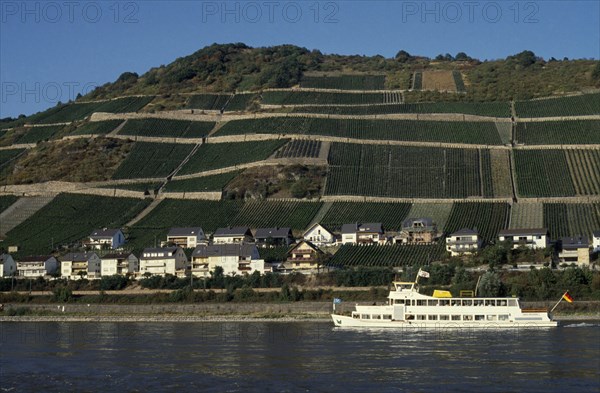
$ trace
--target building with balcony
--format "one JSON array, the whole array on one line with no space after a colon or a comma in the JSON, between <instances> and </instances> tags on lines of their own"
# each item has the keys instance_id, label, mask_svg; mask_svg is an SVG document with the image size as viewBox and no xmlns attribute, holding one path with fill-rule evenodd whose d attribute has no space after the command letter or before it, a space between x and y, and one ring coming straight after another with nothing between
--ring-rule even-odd
<instances>
[{"instance_id":1,"label":"building with balcony","mask_svg":"<svg viewBox=\"0 0 600 393\"><path fill-rule=\"evenodd\" d=\"M93 279L98 279L101 275L101 261L98 255L94 252L88 252L84 253L71 253L67 254L61 258L61 276L70 279L78 279L82 278Z\"/></svg>"},{"instance_id":2,"label":"building with balcony","mask_svg":"<svg viewBox=\"0 0 600 393\"><path fill-rule=\"evenodd\" d=\"M213 240L214 244L236 244L252 242L254 240L251 232L248 227L228 227L224 228L218 228L213 235Z\"/></svg>"},{"instance_id":3,"label":"building with balcony","mask_svg":"<svg viewBox=\"0 0 600 393\"><path fill-rule=\"evenodd\" d=\"M481 245L481 241L477 231L475 230L465 228L451 234L446 239L446 250L453 256L474 253L478 251Z\"/></svg>"},{"instance_id":4,"label":"building with balcony","mask_svg":"<svg viewBox=\"0 0 600 393\"><path fill-rule=\"evenodd\" d=\"M547 228L538 228L536 229L507 229L499 231L498 236L498 240L501 242L508 241L512 243L512 248L516 249L520 247L524 247L532 249L542 249L547 247L549 243L548 236L548 232Z\"/></svg>"},{"instance_id":5,"label":"building with balcony","mask_svg":"<svg viewBox=\"0 0 600 393\"><path fill-rule=\"evenodd\" d=\"M257 229L254 237L257 245L260 247L280 247L284 246L287 247L293 242L293 238L291 228L280 228L276 227L274 228L259 228Z\"/></svg>"},{"instance_id":6,"label":"building with balcony","mask_svg":"<svg viewBox=\"0 0 600 393\"><path fill-rule=\"evenodd\" d=\"M260 257L257 246L253 244L214 244L212 245L200 245L193 251L191 264L192 274L197 277L209 277L211 272L218 266L222 267L224 275L240 275L251 274L257 271L262 274L271 270Z\"/></svg>"},{"instance_id":7,"label":"building with balcony","mask_svg":"<svg viewBox=\"0 0 600 393\"><path fill-rule=\"evenodd\" d=\"M168 274L179 276L185 276L188 268L188 260L186 255L181 247L166 247L162 248L148 248L144 249L139 259L140 267L140 275L144 276L145 274L166 276Z\"/></svg>"},{"instance_id":8,"label":"building with balcony","mask_svg":"<svg viewBox=\"0 0 600 393\"><path fill-rule=\"evenodd\" d=\"M19 277L26 278L33 278L49 276L55 274L59 268L59 262L54 256L48 255L46 256L31 256L20 258L16 263L17 272Z\"/></svg>"},{"instance_id":9,"label":"building with balcony","mask_svg":"<svg viewBox=\"0 0 600 393\"><path fill-rule=\"evenodd\" d=\"M304 232L303 237L304 240L308 241L317 246L326 246L335 244L335 235L330 231L326 228L320 224L316 223L317 224L312 225L309 229Z\"/></svg>"},{"instance_id":10,"label":"building with balcony","mask_svg":"<svg viewBox=\"0 0 600 393\"><path fill-rule=\"evenodd\" d=\"M139 260L133 253L113 253L105 255L101 258L101 276L122 275L134 275L140 271Z\"/></svg>"},{"instance_id":11,"label":"building with balcony","mask_svg":"<svg viewBox=\"0 0 600 393\"><path fill-rule=\"evenodd\" d=\"M426 217L420 218L410 218L403 221L400 234L395 239L395 243L406 244L428 244L436 241L439 236L436 223L430 218Z\"/></svg>"},{"instance_id":12,"label":"building with balcony","mask_svg":"<svg viewBox=\"0 0 600 393\"><path fill-rule=\"evenodd\" d=\"M600 230L598 231L594 231L593 233L592 244L592 248L594 252L600 252Z\"/></svg>"},{"instance_id":13,"label":"building with balcony","mask_svg":"<svg viewBox=\"0 0 600 393\"><path fill-rule=\"evenodd\" d=\"M200 242L205 240L205 235L203 229L199 227L189 227L187 228L171 228L167 235L166 245L174 244L175 245L184 248L195 248Z\"/></svg>"},{"instance_id":14,"label":"building with balcony","mask_svg":"<svg viewBox=\"0 0 600 393\"><path fill-rule=\"evenodd\" d=\"M105 228L101 229L97 229L92 232L89 237L88 245L93 248L98 250L107 248L112 249L116 249L122 246L125 242L125 237L123 233L120 229L114 229Z\"/></svg>"},{"instance_id":15,"label":"building with balcony","mask_svg":"<svg viewBox=\"0 0 600 393\"><path fill-rule=\"evenodd\" d=\"M581 267L588 266L590 265L590 246L588 237L582 236L578 236L574 237L562 237L560 244L560 251L558 255L560 263L570 264L574 263Z\"/></svg>"},{"instance_id":16,"label":"building with balcony","mask_svg":"<svg viewBox=\"0 0 600 393\"><path fill-rule=\"evenodd\" d=\"M353 224L343 224L341 230L341 240L342 244L379 244L385 241L383 229L381 223L355 223Z\"/></svg>"},{"instance_id":17,"label":"building with balcony","mask_svg":"<svg viewBox=\"0 0 600 393\"><path fill-rule=\"evenodd\" d=\"M301 241L290 248L286 261L280 266L280 269L286 272L299 271L311 272L319 268L323 261L324 253L316 246L310 242L306 241Z\"/></svg>"}]
</instances>

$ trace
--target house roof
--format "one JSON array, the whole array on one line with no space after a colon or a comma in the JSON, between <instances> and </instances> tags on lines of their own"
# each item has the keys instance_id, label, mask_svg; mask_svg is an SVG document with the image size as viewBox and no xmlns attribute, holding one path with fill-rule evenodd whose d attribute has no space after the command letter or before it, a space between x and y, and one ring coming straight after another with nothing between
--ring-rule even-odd
<instances>
[{"instance_id":1,"label":"house roof","mask_svg":"<svg viewBox=\"0 0 600 393\"><path fill-rule=\"evenodd\" d=\"M250 229L247 227L227 227L223 228L218 228L215 232L213 236L240 236L251 235Z\"/></svg>"},{"instance_id":2,"label":"house roof","mask_svg":"<svg viewBox=\"0 0 600 393\"><path fill-rule=\"evenodd\" d=\"M465 228L464 228L457 231L453 233L449 235L451 236L460 235L478 235L478 231L476 230Z\"/></svg>"},{"instance_id":3,"label":"house roof","mask_svg":"<svg viewBox=\"0 0 600 393\"><path fill-rule=\"evenodd\" d=\"M499 231L498 235L500 236L523 235L547 235L548 233L548 229L546 228L535 228L531 229L504 229Z\"/></svg>"},{"instance_id":4,"label":"house roof","mask_svg":"<svg viewBox=\"0 0 600 393\"><path fill-rule=\"evenodd\" d=\"M71 262L85 262L89 260L93 255L97 255L98 254L92 252L88 252L86 253L69 253L61 257L61 261L66 262L64 261Z\"/></svg>"},{"instance_id":5,"label":"house roof","mask_svg":"<svg viewBox=\"0 0 600 393\"><path fill-rule=\"evenodd\" d=\"M383 233L382 224L380 223L356 223L352 224L343 224L341 230L342 234L347 234L361 232L379 233Z\"/></svg>"},{"instance_id":6,"label":"house roof","mask_svg":"<svg viewBox=\"0 0 600 393\"><path fill-rule=\"evenodd\" d=\"M9 254L3 253L5 254L0 254L0 264L2 264L7 260L8 260L9 257L12 258Z\"/></svg>"},{"instance_id":7,"label":"house roof","mask_svg":"<svg viewBox=\"0 0 600 393\"><path fill-rule=\"evenodd\" d=\"M332 231L323 225L319 223L315 223L309 228L305 231L303 235L305 235L311 231L316 227L319 226L325 230L327 232L332 235L333 235Z\"/></svg>"},{"instance_id":8,"label":"house roof","mask_svg":"<svg viewBox=\"0 0 600 393\"><path fill-rule=\"evenodd\" d=\"M432 218L426 217L423 217L419 218L409 218L403 221L402 226L402 228L411 228L413 227L415 223L422 223L424 228L425 227L431 227L433 226L433 222Z\"/></svg>"},{"instance_id":9,"label":"house roof","mask_svg":"<svg viewBox=\"0 0 600 393\"><path fill-rule=\"evenodd\" d=\"M288 227L283 228L279 228L275 227L276 228L257 228L255 236L257 238L275 238L273 239L282 238L286 238L291 236L291 229Z\"/></svg>"},{"instance_id":10,"label":"house roof","mask_svg":"<svg viewBox=\"0 0 600 393\"><path fill-rule=\"evenodd\" d=\"M294 250L301 246L302 244L306 244L307 245L315 251L319 253L322 253L322 251L315 245L311 242L306 240L303 240L299 242L291 246L291 247L288 251L288 253L290 253Z\"/></svg>"},{"instance_id":11,"label":"house roof","mask_svg":"<svg viewBox=\"0 0 600 393\"><path fill-rule=\"evenodd\" d=\"M197 257L204 258L218 256L250 256L257 251L256 245L252 244L222 244L218 245L200 245L195 248L192 254L192 257Z\"/></svg>"},{"instance_id":12,"label":"house roof","mask_svg":"<svg viewBox=\"0 0 600 393\"><path fill-rule=\"evenodd\" d=\"M600 237L600 230L596 231L593 231L593 237Z\"/></svg>"},{"instance_id":13,"label":"house roof","mask_svg":"<svg viewBox=\"0 0 600 393\"><path fill-rule=\"evenodd\" d=\"M168 237L173 236L187 236L202 235L203 231L201 227L186 227L184 228L171 228L167 235Z\"/></svg>"},{"instance_id":14,"label":"house roof","mask_svg":"<svg viewBox=\"0 0 600 393\"><path fill-rule=\"evenodd\" d=\"M565 237L561 238L561 242L563 250L564 249L570 249L589 248L589 240L587 236L578 236L574 237Z\"/></svg>"},{"instance_id":15,"label":"house roof","mask_svg":"<svg viewBox=\"0 0 600 393\"><path fill-rule=\"evenodd\" d=\"M117 233L121 231L120 229L114 229L105 228L101 229L97 229L92 232L90 236L90 238L113 238Z\"/></svg>"},{"instance_id":16,"label":"house roof","mask_svg":"<svg viewBox=\"0 0 600 393\"><path fill-rule=\"evenodd\" d=\"M100 258L102 259L127 259L133 253L109 253Z\"/></svg>"},{"instance_id":17,"label":"house roof","mask_svg":"<svg viewBox=\"0 0 600 393\"><path fill-rule=\"evenodd\" d=\"M44 262L51 258L55 258L51 255L39 255L37 256L28 256L20 258L19 257L19 262Z\"/></svg>"},{"instance_id":18,"label":"house roof","mask_svg":"<svg viewBox=\"0 0 600 393\"><path fill-rule=\"evenodd\" d=\"M174 254L181 248L179 247L166 247L162 248L145 248L143 251L141 258L148 260L151 259L162 259L166 257L174 257ZM145 256L145 254L150 254L152 253L157 253L166 254L168 255L160 256Z\"/></svg>"}]
</instances>

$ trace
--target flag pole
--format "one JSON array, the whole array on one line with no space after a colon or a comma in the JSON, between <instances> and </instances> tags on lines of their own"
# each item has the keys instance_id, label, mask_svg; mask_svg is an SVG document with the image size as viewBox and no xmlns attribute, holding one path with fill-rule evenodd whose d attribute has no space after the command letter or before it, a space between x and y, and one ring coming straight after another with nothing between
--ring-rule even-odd
<instances>
[{"instance_id":1,"label":"flag pole","mask_svg":"<svg viewBox=\"0 0 600 393\"><path fill-rule=\"evenodd\" d=\"M564 297L568 292L567 290L560 298L559 300L550 311L550 313L552 313L556 307L560 304Z\"/></svg>"}]
</instances>

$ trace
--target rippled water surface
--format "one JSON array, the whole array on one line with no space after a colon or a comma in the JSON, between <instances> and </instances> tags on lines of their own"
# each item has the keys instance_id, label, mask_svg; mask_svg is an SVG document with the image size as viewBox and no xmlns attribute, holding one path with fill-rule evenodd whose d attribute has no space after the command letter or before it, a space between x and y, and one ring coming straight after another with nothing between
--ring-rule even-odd
<instances>
[{"instance_id":1,"label":"rippled water surface","mask_svg":"<svg viewBox=\"0 0 600 393\"><path fill-rule=\"evenodd\" d=\"M0 384L2 391L29 392L98 391L113 392L141 391L169 391L246 392L250 391L383 392L388 391L435 392L600 392L600 326L596 323L571 323L552 329L500 331L432 331L410 332L347 330L334 329L330 323L296 323L246 322L242 323L2 323L0 342Z\"/></svg>"}]
</instances>

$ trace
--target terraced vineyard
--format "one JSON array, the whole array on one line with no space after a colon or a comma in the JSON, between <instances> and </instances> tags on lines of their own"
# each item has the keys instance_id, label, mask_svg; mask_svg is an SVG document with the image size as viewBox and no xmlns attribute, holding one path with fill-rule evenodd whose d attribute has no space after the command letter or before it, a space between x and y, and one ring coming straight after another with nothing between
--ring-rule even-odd
<instances>
[{"instance_id":1,"label":"terraced vineyard","mask_svg":"<svg viewBox=\"0 0 600 393\"><path fill-rule=\"evenodd\" d=\"M544 99L525 101L516 101L515 106L517 116L524 118L570 116L593 115L600 115L600 92L593 94L589 94L565 97Z\"/></svg>"},{"instance_id":2,"label":"terraced vineyard","mask_svg":"<svg viewBox=\"0 0 600 393\"><path fill-rule=\"evenodd\" d=\"M343 245L336 253L330 261L330 265L338 267L370 266L389 267L423 266L440 259L445 253L443 245L401 245L365 246Z\"/></svg>"},{"instance_id":3,"label":"terraced vineyard","mask_svg":"<svg viewBox=\"0 0 600 393\"><path fill-rule=\"evenodd\" d=\"M243 111L247 109L250 104L255 98L256 94L249 93L251 94L235 94L228 103L226 107L226 111Z\"/></svg>"},{"instance_id":4,"label":"terraced vineyard","mask_svg":"<svg viewBox=\"0 0 600 393\"><path fill-rule=\"evenodd\" d=\"M396 114L426 114L430 113L449 114L465 114L504 118L510 117L510 104L503 102L484 102L480 103L464 102L436 102L434 103L416 103L394 104L351 106L298 106L291 109L291 113L308 113L327 114L364 116L371 115Z\"/></svg>"},{"instance_id":5,"label":"terraced vineyard","mask_svg":"<svg viewBox=\"0 0 600 393\"><path fill-rule=\"evenodd\" d=\"M192 145L161 143L136 142L127 157L117 169L112 178L117 179L152 178L162 178L168 176L183 160L192 150L194 146Z\"/></svg>"},{"instance_id":6,"label":"terraced vineyard","mask_svg":"<svg viewBox=\"0 0 600 393\"><path fill-rule=\"evenodd\" d=\"M242 171L233 171L227 173L188 179L178 180L174 180L168 183L164 190L168 192L203 192L222 191L225 186L234 178L239 175Z\"/></svg>"},{"instance_id":7,"label":"terraced vineyard","mask_svg":"<svg viewBox=\"0 0 600 393\"><path fill-rule=\"evenodd\" d=\"M444 231L447 222L453 207L453 203L414 203L409 213L406 218L431 218L437 226L439 232Z\"/></svg>"},{"instance_id":8,"label":"terraced vineyard","mask_svg":"<svg viewBox=\"0 0 600 393\"><path fill-rule=\"evenodd\" d=\"M453 205L451 213L445 228L445 232L449 234L464 228L473 229L477 229L481 238L487 242L495 240L499 231L507 227L509 219L510 207L508 203L493 203L481 202L477 203L471 202L458 202Z\"/></svg>"},{"instance_id":9,"label":"terraced vineyard","mask_svg":"<svg viewBox=\"0 0 600 393\"><path fill-rule=\"evenodd\" d=\"M230 121L223 125L215 135L219 136L249 134L257 133L262 134L283 134L318 135L327 136L360 139L454 143L490 145L498 145L503 144L494 122L455 122L433 121L397 120L341 119L291 117L276 117L274 118L248 119Z\"/></svg>"},{"instance_id":10,"label":"terraced vineyard","mask_svg":"<svg viewBox=\"0 0 600 393\"><path fill-rule=\"evenodd\" d=\"M354 93L299 91L287 91L267 91L262 94L262 103L270 105L358 105L379 104L402 103L402 98L400 93Z\"/></svg>"},{"instance_id":11,"label":"terraced vineyard","mask_svg":"<svg viewBox=\"0 0 600 393\"><path fill-rule=\"evenodd\" d=\"M248 226L252 228L267 227L290 227L297 231L303 231L310 223L313 218L322 207L322 203L318 202L284 201L247 201L242 207L239 214L235 218L232 225Z\"/></svg>"},{"instance_id":12,"label":"terraced vineyard","mask_svg":"<svg viewBox=\"0 0 600 393\"><path fill-rule=\"evenodd\" d=\"M532 122L521 122L517 123L516 134L516 139L518 143L533 145L551 145L588 144L600 144L600 120L576 120L574 121L554 121Z\"/></svg>"},{"instance_id":13,"label":"terraced vineyard","mask_svg":"<svg viewBox=\"0 0 600 393\"><path fill-rule=\"evenodd\" d=\"M119 228L135 216L151 202L147 200L126 198L115 198L96 196L65 194L60 194L48 204L25 221L7 233L5 244L16 245L20 247L19 255L41 255L51 253L53 244L55 248L77 241L89 235L93 229L105 227L114 228Z\"/></svg>"},{"instance_id":14,"label":"terraced vineyard","mask_svg":"<svg viewBox=\"0 0 600 393\"><path fill-rule=\"evenodd\" d=\"M551 239L560 239L561 237L583 235L591 239L592 233L600 228L600 203L567 204L555 203L544 204L543 208L544 212L544 226L549 229Z\"/></svg>"},{"instance_id":15,"label":"terraced vineyard","mask_svg":"<svg viewBox=\"0 0 600 393\"><path fill-rule=\"evenodd\" d=\"M318 158L321 148L321 141L303 140L292 140L276 152L275 158Z\"/></svg>"},{"instance_id":16,"label":"terraced vineyard","mask_svg":"<svg viewBox=\"0 0 600 393\"><path fill-rule=\"evenodd\" d=\"M207 93L205 94L196 94L189 97L186 103L186 107L191 109L214 110L219 110L223 109L228 101L233 95L231 94L213 94Z\"/></svg>"},{"instance_id":17,"label":"terraced vineyard","mask_svg":"<svg viewBox=\"0 0 600 393\"><path fill-rule=\"evenodd\" d=\"M544 207L542 203L516 203L512 205L511 212L510 229L527 229L544 228Z\"/></svg>"},{"instance_id":18,"label":"terraced vineyard","mask_svg":"<svg viewBox=\"0 0 600 393\"><path fill-rule=\"evenodd\" d=\"M385 75L341 75L337 76L304 76L299 85L304 88L336 89L343 90L383 90L385 87Z\"/></svg>"},{"instance_id":19,"label":"terraced vineyard","mask_svg":"<svg viewBox=\"0 0 600 393\"><path fill-rule=\"evenodd\" d=\"M457 92L466 92L466 88L463 80L461 72L456 70L452 72L452 73L456 88Z\"/></svg>"},{"instance_id":20,"label":"terraced vineyard","mask_svg":"<svg viewBox=\"0 0 600 393\"><path fill-rule=\"evenodd\" d=\"M270 156L279 148L289 141L286 139L281 140L273 140L254 142L224 143L210 144L203 144L184 166L178 174L180 175L191 174L214 169L228 167L252 162L264 160Z\"/></svg>"},{"instance_id":21,"label":"terraced vineyard","mask_svg":"<svg viewBox=\"0 0 600 393\"><path fill-rule=\"evenodd\" d=\"M327 179L326 195L358 195L384 197L430 198L462 198L472 196L481 196L480 168L485 175L486 168L481 168L478 149L453 149L343 144L335 143L331 146L329 157L330 170Z\"/></svg>"},{"instance_id":22,"label":"terraced vineyard","mask_svg":"<svg viewBox=\"0 0 600 393\"><path fill-rule=\"evenodd\" d=\"M65 126L42 126L40 127L28 127L26 132L20 137L14 142L20 144L38 143L38 142L50 139L56 134L60 132Z\"/></svg>"},{"instance_id":23,"label":"terraced vineyard","mask_svg":"<svg viewBox=\"0 0 600 393\"><path fill-rule=\"evenodd\" d=\"M208 135L216 124L215 122L199 121L190 121L163 119L137 119L129 120L119 132L120 135L144 136L153 137L191 138L202 138Z\"/></svg>"},{"instance_id":24,"label":"terraced vineyard","mask_svg":"<svg viewBox=\"0 0 600 393\"><path fill-rule=\"evenodd\" d=\"M408 203L379 203L357 202L334 202L320 222L322 225L331 230L340 231L342 224L353 223L370 223L374 222L383 224L385 230L398 230L401 226L403 221L407 217L412 205Z\"/></svg>"},{"instance_id":25,"label":"terraced vineyard","mask_svg":"<svg viewBox=\"0 0 600 393\"><path fill-rule=\"evenodd\" d=\"M79 127L70 134L72 135L105 135L111 132L117 128L123 121L121 120L108 120L106 121L92 122L88 122Z\"/></svg>"},{"instance_id":26,"label":"terraced vineyard","mask_svg":"<svg viewBox=\"0 0 600 393\"><path fill-rule=\"evenodd\" d=\"M566 150L565 152L568 165L573 181L576 193L579 195L600 195L600 150L590 150L577 149L573 150Z\"/></svg>"},{"instance_id":27,"label":"terraced vineyard","mask_svg":"<svg viewBox=\"0 0 600 393\"><path fill-rule=\"evenodd\" d=\"M11 195L3 195L1 196L0 197L0 213L7 209L9 207L15 202L18 200L18 197Z\"/></svg>"},{"instance_id":28,"label":"terraced vineyard","mask_svg":"<svg viewBox=\"0 0 600 393\"><path fill-rule=\"evenodd\" d=\"M413 75L413 80L412 89L415 90L422 90L423 86L423 73L421 72L415 72Z\"/></svg>"},{"instance_id":29,"label":"terraced vineyard","mask_svg":"<svg viewBox=\"0 0 600 393\"><path fill-rule=\"evenodd\" d=\"M112 100L97 102L80 102L58 106L41 113L31 116L29 119L31 124L46 124L68 122L76 120L81 120L96 112L120 113L135 112L141 109L153 100L155 96L148 96L144 97L125 97Z\"/></svg>"},{"instance_id":30,"label":"terraced vineyard","mask_svg":"<svg viewBox=\"0 0 600 393\"><path fill-rule=\"evenodd\" d=\"M0 150L0 168L1 168L16 157L25 151L24 149L9 149L7 150Z\"/></svg>"}]
</instances>

